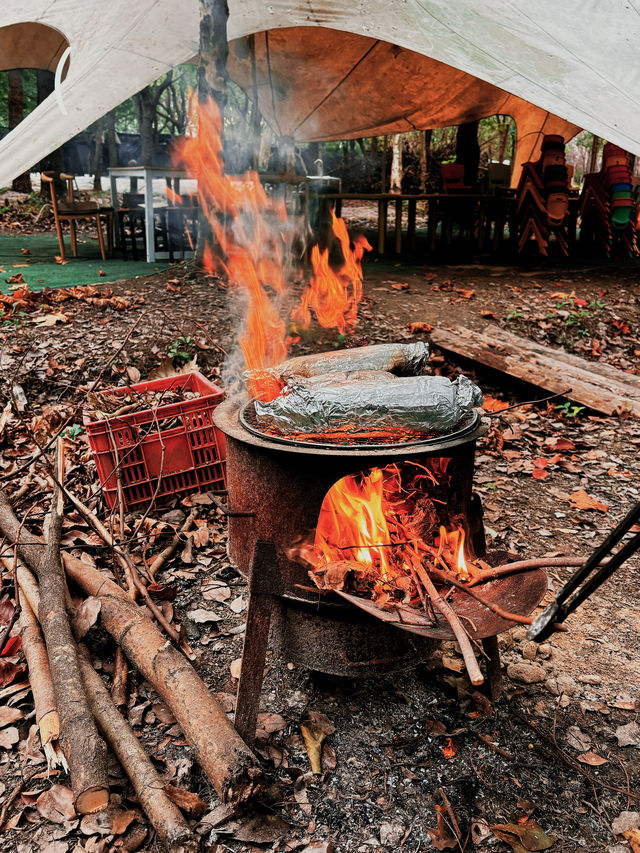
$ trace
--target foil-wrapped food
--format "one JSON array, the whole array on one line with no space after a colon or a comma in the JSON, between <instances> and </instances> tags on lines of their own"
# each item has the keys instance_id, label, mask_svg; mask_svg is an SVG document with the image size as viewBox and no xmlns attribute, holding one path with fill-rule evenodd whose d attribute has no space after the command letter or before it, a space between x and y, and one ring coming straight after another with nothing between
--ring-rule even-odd
<instances>
[{"instance_id":1,"label":"foil-wrapped food","mask_svg":"<svg viewBox=\"0 0 640 853\"><path fill-rule=\"evenodd\" d=\"M467 411L482 403L482 392L468 377L461 375L453 382L442 376L421 376L397 377L384 372L379 375L360 376L354 379L352 375L303 378L299 376L289 378L279 396L269 402L255 401L256 420L264 427L284 433L318 433L352 426L356 432L391 427L403 427L422 432L446 432L453 429Z\"/></svg>"},{"instance_id":2,"label":"foil-wrapped food","mask_svg":"<svg viewBox=\"0 0 640 853\"><path fill-rule=\"evenodd\" d=\"M420 374L426 368L429 357L429 348L426 342L414 342L406 344L398 343L373 345L293 358L272 369L284 380L295 376L308 377L337 372L372 371L385 371L399 375L412 376Z\"/></svg>"}]
</instances>

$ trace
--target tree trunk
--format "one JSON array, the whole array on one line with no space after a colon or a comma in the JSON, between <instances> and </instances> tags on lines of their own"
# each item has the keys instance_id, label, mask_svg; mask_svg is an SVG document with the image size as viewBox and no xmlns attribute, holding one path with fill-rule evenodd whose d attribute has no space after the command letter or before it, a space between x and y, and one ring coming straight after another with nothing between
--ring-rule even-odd
<instances>
[{"instance_id":1,"label":"tree trunk","mask_svg":"<svg viewBox=\"0 0 640 853\"><path fill-rule=\"evenodd\" d=\"M101 181L102 176L103 142L103 123L101 118L96 123L94 150L93 161L93 171L94 175L93 188L94 192L100 192L102 188Z\"/></svg>"},{"instance_id":2,"label":"tree trunk","mask_svg":"<svg viewBox=\"0 0 640 853\"><path fill-rule=\"evenodd\" d=\"M252 158L252 168L257 171L259 167L261 126L261 116L259 106L255 44L255 34L249 37L249 46L251 61L252 83L252 101L251 122L250 126L251 134Z\"/></svg>"},{"instance_id":3,"label":"tree trunk","mask_svg":"<svg viewBox=\"0 0 640 853\"><path fill-rule=\"evenodd\" d=\"M419 148L420 170L420 193L426 193L428 180L428 170L432 131L429 129L419 134Z\"/></svg>"},{"instance_id":4,"label":"tree trunk","mask_svg":"<svg viewBox=\"0 0 640 853\"><path fill-rule=\"evenodd\" d=\"M221 136L223 140L223 123L227 97L228 74L227 70L228 48L227 25L229 13L227 0L200 0L199 60L198 77L198 95L200 103L206 102L209 97L213 97L220 111L222 121ZM213 239L211 226L204 214L201 206L199 218L199 232L195 256L198 264L202 265L206 247Z\"/></svg>"},{"instance_id":5,"label":"tree trunk","mask_svg":"<svg viewBox=\"0 0 640 853\"><path fill-rule=\"evenodd\" d=\"M594 134L593 136L590 159L589 166L589 173L592 173L596 171L598 152L600 142L600 138Z\"/></svg>"},{"instance_id":6,"label":"tree trunk","mask_svg":"<svg viewBox=\"0 0 640 853\"><path fill-rule=\"evenodd\" d=\"M64 156L64 151L62 146L61 146L46 156L40 163L41 172L49 170L54 172L54 185L56 192L60 195L64 192L65 184L59 177L59 173L65 171ZM53 72L42 70L36 71L37 89L37 104L39 105L54 92L55 78ZM39 193L49 202L50 192L47 184L42 185Z\"/></svg>"},{"instance_id":7,"label":"tree trunk","mask_svg":"<svg viewBox=\"0 0 640 853\"><path fill-rule=\"evenodd\" d=\"M8 71L8 118L9 130L13 130L24 119L24 102L23 71L20 69ZM27 171L13 179L12 188L15 192L31 193L31 184L29 171Z\"/></svg>"},{"instance_id":8,"label":"tree trunk","mask_svg":"<svg viewBox=\"0 0 640 853\"><path fill-rule=\"evenodd\" d=\"M497 116L499 140L497 160L501 165L505 158L507 147L510 125L510 118L506 116Z\"/></svg>"},{"instance_id":9,"label":"tree trunk","mask_svg":"<svg viewBox=\"0 0 640 853\"><path fill-rule=\"evenodd\" d=\"M108 161L109 167L118 167L118 161L117 138L115 127L116 120L115 109L108 112L105 117L106 131L108 151Z\"/></svg>"},{"instance_id":10,"label":"tree trunk","mask_svg":"<svg viewBox=\"0 0 640 853\"><path fill-rule=\"evenodd\" d=\"M387 162L388 146L388 137L383 135L382 140L381 163L381 173L380 192L384 194L387 190L387 176L388 166Z\"/></svg>"},{"instance_id":11,"label":"tree trunk","mask_svg":"<svg viewBox=\"0 0 640 853\"><path fill-rule=\"evenodd\" d=\"M403 175L402 160L402 150L403 142L402 135L398 133L393 135L392 140L392 159L390 181L390 193L402 193L402 179Z\"/></svg>"},{"instance_id":12,"label":"tree trunk","mask_svg":"<svg viewBox=\"0 0 640 853\"><path fill-rule=\"evenodd\" d=\"M148 86L134 96L138 121L141 147L139 161L139 165L153 165L153 157L154 137L153 130L155 115L155 100L149 86Z\"/></svg>"}]
</instances>

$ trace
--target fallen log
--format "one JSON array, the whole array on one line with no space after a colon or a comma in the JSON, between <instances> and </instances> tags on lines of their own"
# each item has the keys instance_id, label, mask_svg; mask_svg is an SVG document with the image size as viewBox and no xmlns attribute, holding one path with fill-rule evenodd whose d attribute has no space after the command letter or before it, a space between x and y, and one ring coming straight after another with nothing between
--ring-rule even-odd
<instances>
[{"instance_id":1,"label":"fallen log","mask_svg":"<svg viewBox=\"0 0 640 853\"><path fill-rule=\"evenodd\" d=\"M148 616L128 598L127 593L97 570L68 554L63 554L63 563L68 576L89 595L100 597L102 624L122 648L126 655L169 706L185 736L193 748L197 759L223 801L233 804L245 802L261 792L264 782L262 771L255 757L239 736L221 708L186 658L165 640ZM29 566L36 567L44 549L42 543L23 526L17 548L20 555ZM11 542L16 541L20 525L6 496L0 490L0 529Z\"/></svg>"},{"instance_id":2,"label":"fallen log","mask_svg":"<svg viewBox=\"0 0 640 853\"><path fill-rule=\"evenodd\" d=\"M122 649L118 646L115 654L114 667L110 692L111 698L115 706L118 710L122 710L126 708L128 699L127 688L128 673L127 670L127 661Z\"/></svg>"},{"instance_id":3,"label":"fallen log","mask_svg":"<svg viewBox=\"0 0 640 853\"><path fill-rule=\"evenodd\" d=\"M171 853L196 853L198 845L193 838L190 829L176 805L171 801L164 791L163 783L130 726L116 708L105 686L91 664L88 651L84 645L80 643L78 660L84 687L91 710L101 730L133 785L137 798L158 835ZM37 583L29 571L23 568L17 578L23 607L27 608L39 633L38 624L32 607L38 612L40 595ZM31 684L33 689L33 675L30 667Z\"/></svg>"},{"instance_id":4,"label":"fallen log","mask_svg":"<svg viewBox=\"0 0 640 853\"><path fill-rule=\"evenodd\" d=\"M56 484L53 493L50 513L46 530L46 542L35 570L39 580L40 596L38 615L45 639L56 705L60 719L60 741L69 765L75 808L78 814L89 814L104 810L109 805L109 789L106 761L107 747L99 734L84 691L75 645L66 608L66 587L60 554L63 502L61 491Z\"/></svg>"},{"instance_id":5,"label":"fallen log","mask_svg":"<svg viewBox=\"0 0 640 853\"><path fill-rule=\"evenodd\" d=\"M91 709L101 730L133 785L139 802L158 835L171 853L196 853L199 845L193 838L188 825L177 807L164 792L163 783L131 728L116 708L105 686L88 659L88 652L81 647L80 662L81 674Z\"/></svg>"},{"instance_id":6,"label":"fallen log","mask_svg":"<svg viewBox=\"0 0 640 853\"><path fill-rule=\"evenodd\" d=\"M640 417L640 377L615 368L602 362L583 359L558 348L553 348L494 326L488 326L480 331L459 327L455 329L435 328L430 335L432 343L444 350L472 360L551 392L564 392L567 398L607 415L629 412Z\"/></svg>"},{"instance_id":7,"label":"fallen log","mask_svg":"<svg viewBox=\"0 0 640 853\"><path fill-rule=\"evenodd\" d=\"M42 745L45 746L60 737L60 720L57 708L47 652L38 621L26 594L19 587L20 622L22 646L28 666L29 678Z\"/></svg>"}]
</instances>

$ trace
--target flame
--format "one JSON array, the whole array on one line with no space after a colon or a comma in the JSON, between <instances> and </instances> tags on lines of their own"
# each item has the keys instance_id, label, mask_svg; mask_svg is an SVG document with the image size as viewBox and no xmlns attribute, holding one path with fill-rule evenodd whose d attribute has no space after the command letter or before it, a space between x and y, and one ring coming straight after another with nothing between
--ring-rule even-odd
<instances>
[{"instance_id":1,"label":"flame","mask_svg":"<svg viewBox=\"0 0 640 853\"><path fill-rule=\"evenodd\" d=\"M451 759L456 755L458 751L458 747L454 743L451 737L447 737L446 744L442 749L442 752L445 759Z\"/></svg>"},{"instance_id":2,"label":"flame","mask_svg":"<svg viewBox=\"0 0 640 853\"><path fill-rule=\"evenodd\" d=\"M319 515L312 547L304 546L292 554L310 561L315 571L321 571L327 564L347 561L358 565L359 571L373 583L373 600L382 607L398 589L417 602L421 597L417 570L430 563L436 568L455 573L461 580L469 579L477 568L465 557L465 533L460 525L448 530L440 523L437 534L431 531L433 525L426 521L425 512L432 511L436 518L435 502L424 499L428 495L427 486L438 485L434 472L422 465L412 463L418 470L407 477L397 464L372 469L367 473L348 475L335 483L325 497Z\"/></svg>"},{"instance_id":3,"label":"flame","mask_svg":"<svg viewBox=\"0 0 640 853\"><path fill-rule=\"evenodd\" d=\"M313 247L311 257L313 276L309 286L303 295L299 307L293 312L293 319L305 327L311 324L311 309L322 327L329 328L336 328L342 333L353 333L357 324L358 305L362 297L362 268L361 263L364 253L372 248L364 236L355 237L353 250L351 249L349 236L344 222L331 211L332 223L332 230L340 245L344 262L339 269L334 271L329 262L329 248L321 252L318 245Z\"/></svg>"},{"instance_id":4,"label":"flame","mask_svg":"<svg viewBox=\"0 0 640 853\"><path fill-rule=\"evenodd\" d=\"M285 360L288 351L287 322L284 308L288 283L285 276L288 224L284 202L269 198L256 172L233 178L225 173L222 152L222 121L216 102L211 98L199 104L196 118L195 99L192 95L188 133L175 147L175 161L197 178L200 202L217 244L215 251L207 242L202 259L207 274L224 273L243 303L244 317L238 340L250 376L249 391L255 399L269 401L281 391L281 384L267 369ZM301 325L310 325L312 308L322 326L338 328L341 332L354 330L357 319L357 307L362 295L362 276L361 261L365 250L372 249L364 238L358 238L352 251L345 223L333 216L333 231L340 244L344 260L341 268L335 273L329 264L329 251L321 252L316 245L312 251L313 279L295 314ZM168 196L175 201L175 193Z\"/></svg>"}]
</instances>

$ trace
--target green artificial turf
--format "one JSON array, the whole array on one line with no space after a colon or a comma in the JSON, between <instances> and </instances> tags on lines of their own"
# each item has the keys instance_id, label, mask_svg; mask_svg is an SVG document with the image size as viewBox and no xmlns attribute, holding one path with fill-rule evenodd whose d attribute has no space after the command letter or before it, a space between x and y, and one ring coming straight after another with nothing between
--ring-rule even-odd
<instances>
[{"instance_id":1,"label":"green artificial turf","mask_svg":"<svg viewBox=\"0 0 640 853\"><path fill-rule=\"evenodd\" d=\"M21 273L31 289L36 290L100 283L143 276L147 277L155 272L167 269L170 265L165 260L153 263L126 261L117 256L102 261L97 240L78 235L78 258L72 257L67 234L65 243L68 264L56 264L55 258L59 251L56 234L16 235L0 234L0 292L8 292L12 285L7 280L16 273ZM23 254L22 249L29 249L29 254ZM100 275L99 270L106 274Z\"/></svg>"}]
</instances>

